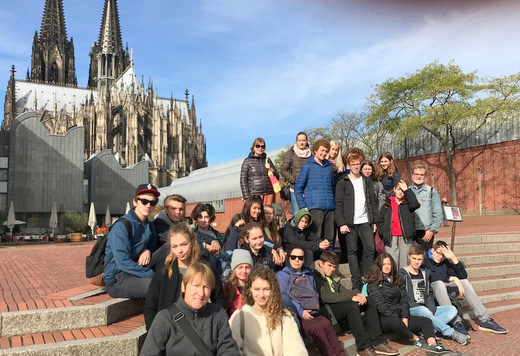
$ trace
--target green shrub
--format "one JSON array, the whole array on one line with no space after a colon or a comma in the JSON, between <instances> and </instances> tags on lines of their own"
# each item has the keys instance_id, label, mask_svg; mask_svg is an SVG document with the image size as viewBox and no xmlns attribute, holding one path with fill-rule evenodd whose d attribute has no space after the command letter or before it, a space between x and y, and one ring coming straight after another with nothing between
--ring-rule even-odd
<instances>
[{"instance_id":1,"label":"green shrub","mask_svg":"<svg viewBox=\"0 0 520 356\"><path fill-rule=\"evenodd\" d=\"M88 215L85 213L81 213L70 211L65 212L63 216L66 232L82 232L84 228L88 225Z\"/></svg>"}]
</instances>

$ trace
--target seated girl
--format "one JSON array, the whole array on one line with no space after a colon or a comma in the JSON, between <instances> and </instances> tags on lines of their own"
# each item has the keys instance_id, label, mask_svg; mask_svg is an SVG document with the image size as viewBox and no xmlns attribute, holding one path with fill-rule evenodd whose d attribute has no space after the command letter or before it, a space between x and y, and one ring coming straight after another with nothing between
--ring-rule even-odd
<instances>
[{"instance_id":1,"label":"seated girl","mask_svg":"<svg viewBox=\"0 0 520 356\"><path fill-rule=\"evenodd\" d=\"M234 311L238 309L244 305L244 297L243 299L244 288L247 278L250 274L252 269L253 263L252 257L248 251L240 249L234 251L231 261L231 268L232 272L227 282L224 286L224 293L226 297L226 311L229 317L232 315Z\"/></svg>"},{"instance_id":2,"label":"seated girl","mask_svg":"<svg viewBox=\"0 0 520 356\"><path fill-rule=\"evenodd\" d=\"M406 292L402 284L402 279L399 273L395 262L390 254L384 253L377 257L370 269L366 280L368 293L369 303L375 303L379 314L383 332L388 333L393 332L404 338L411 340L414 346L425 349L433 353L443 353L447 351L443 346L437 344L435 337L433 325L431 320L424 317L410 315L409 307ZM422 332L423 337L418 337L415 333Z\"/></svg>"},{"instance_id":3,"label":"seated girl","mask_svg":"<svg viewBox=\"0 0 520 356\"><path fill-rule=\"evenodd\" d=\"M181 283L182 277L190 265L199 261L199 249L196 236L191 227L185 223L179 223L169 228L169 243L171 247L171 251L163 265L158 266L152 279L147 295L143 311L147 329L149 329L157 313L161 310L167 308L181 299ZM211 294L211 301L223 307L225 306L225 299L220 279L217 278ZM218 274L214 266L210 264L213 273L217 276Z\"/></svg>"},{"instance_id":4,"label":"seated girl","mask_svg":"<svg viewBox=\"0 0 520 356\"><path fill-rule=\"evenodd\" d=\"M273 270L259 266L253 270L247 281L244 290L244 297L245 305L233 313L229 321L231 328L232 334L237 343L242 355L303 356L308 354L295 322L290 312L283 307L278 281Z\"/></svg>"},{"instance_id":5,"label":"seated girl","mask_svg":"<svg viewBox=\"0 0 520 356\"><path fill-rule=\"evenodd\" d=\"M305 258L305 253L302 247L293 244L288 251L289 263L291 265L286 267L276 275L280 284L280 292L285 295L285 300L291 304L299 319L301 319L301 325L304 335L312 337L317 348L322 355L331 356L339 355L346 356L345 352L341 343L338 339L329 320L320 315L319 297L315 283L312 270L304 266Z\"/></svg>"}]
</instances>

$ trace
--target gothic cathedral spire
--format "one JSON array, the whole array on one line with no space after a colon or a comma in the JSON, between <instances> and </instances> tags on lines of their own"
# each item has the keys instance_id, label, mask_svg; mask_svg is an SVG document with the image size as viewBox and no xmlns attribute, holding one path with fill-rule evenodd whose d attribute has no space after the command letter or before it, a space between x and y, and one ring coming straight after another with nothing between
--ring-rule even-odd
<instances>
[{"instance_id":1,"label":"gothic cathedral spire","mask_svg":"<svg viewBox=\"0 0 520 356\"><path fill-rule=\"evenodd\" d=\"M123 48L122 41L117 4L117 0L105 0L104 9L101 24L100 32L98 41L93 44L90 54L91 58L88 85L90 87L97 87L98 90L113 83L129 64L130 60L128 55Z\"/></svg>"},{"instance_id":2,"label":"gothic cathedral spire","mask_svg":"<svg viewBox=\"0 0 520 356\"><path fill-rule=\"evenodd\" d=\"M66 28L62 0L46 0L44 9L39 38L37 31L34 35L31 62L31 71L30 80L34 81L67 85L77 86L77 82L75 70L74 48L72 39L67 40Z\"/></svg>"}]
</instances>

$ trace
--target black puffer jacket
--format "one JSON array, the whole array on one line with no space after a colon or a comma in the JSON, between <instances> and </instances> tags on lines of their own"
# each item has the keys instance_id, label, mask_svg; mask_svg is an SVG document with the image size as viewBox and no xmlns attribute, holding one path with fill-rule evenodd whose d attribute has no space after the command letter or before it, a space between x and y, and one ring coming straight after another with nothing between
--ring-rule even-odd
<instances>
[{"instance_id":1,"label":"black puffer jacket","mask_svg":"<svg viewBox=\"0 0 520 356\"><path fill-rule=\"evenodd\" d=\"M418 201L414 192L409 188L404 192L406 199L398 205L398 209L402 232L403 232L403 237L407 239L413 239L415 236L415 220L413 214L414 211L420 207L420 203ZM383 240L386 246L390 246L391 244L392 233L391 229L392 211L390 199L388 197L385 204L381 209L377 224L379 233Z\"/></svg>"},{"instance_id":2,"label":"black puffer jacket","mask_svg":"<svg viewBox=\"0 0 520 356\"><path fill-rule=\"evenodd\" d=\"M268 173L267 169L265 168L266 158L265 152L262 156L257 156L251 153L243 162L241 169L240 180L240 184L244 200L254 195L266 195L274 193ZM274 175L279 179L279 175L272 161L268 157L267 161L269 164Z\"/></svg>"},{"instance_id":3,"label":"black puffer jacket","mask_svg":"<svg viewBox=\"0 0 520 356\"><path fill-rule=\"evenodd\" d=\"M382 283L378 284L368 284L367 287L368 295L375 304L377 308L378 312L381 316L390 316L402 318L407 318L410 316L407 295L404 286L398 285L390 282L387 277L383 277Z\"/></svg>"},{"instance_id":4,"label":"black puffer jacket","mask_svg":"<svg viewBox=\"0 0 520 356\"><path fill-rule=\"evenodd\" d=\"M281 168L281 173L285 180L290 183L290 187L294 189L294 185L299 174L302 166L307 162L310 156L306 158L298 157L294 151L294 146L289 149L284 156Z\"/></svg>"}]
</instances>

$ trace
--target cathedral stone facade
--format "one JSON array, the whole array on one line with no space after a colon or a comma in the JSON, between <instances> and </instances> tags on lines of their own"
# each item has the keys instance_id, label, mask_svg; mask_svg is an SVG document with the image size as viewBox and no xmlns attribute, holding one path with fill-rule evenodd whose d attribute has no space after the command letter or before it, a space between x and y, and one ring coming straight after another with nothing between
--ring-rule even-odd
<instances>
[{"instance_id":1,"label":"cathedral stone facade","mask_svg":"<svg viewBox=\"0 0 520 356\"><path fill-rule=\"evenodd\" d=\"M51 134L64 134L72 127L85 126L85 158L109 148L124 168L145 160L149 162L150 182L160 186L168 185L177 178L185 176L194 170L206 166L206 146L201 124L197 122L195 102L186 88L184 99L159 97L150 79L147 85L137 78L133 68L133 60L129 55L128 47L123 49L117 4L116 0L105 0L98 39L91 48L89 76L87 86L83 88L77 86L73 40L67 38L62 0L46 0L40 32L34 36L31 60L31 69L27 71L25 80L15 79L16 68L12 67L6 93L2 130L9 131L12 122L17 115L27 111L36 111L41 121Z\"/></svg>"}]
</instances>

